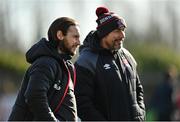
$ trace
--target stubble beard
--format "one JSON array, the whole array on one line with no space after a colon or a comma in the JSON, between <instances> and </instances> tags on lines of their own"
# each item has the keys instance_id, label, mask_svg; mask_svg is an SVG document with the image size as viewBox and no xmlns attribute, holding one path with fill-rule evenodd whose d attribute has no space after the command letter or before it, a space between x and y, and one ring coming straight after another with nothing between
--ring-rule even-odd
<instances>
[{"instance_id":1,"label":"stubble beard","mask_svg":"<svg viewBox=\"0 0 180 122\"><path fill-rule=\"evenodd\" d=\"M59 48L61 51L61 52L71 56L74 56L75 54L75 52L72 52L71 49L73 47L67 47L69 46L65 45L65 40L61 40L59 43Z\"/></svg>"},{"instance_id":2,"label":"stubble beard","mask_svg":"<svg viewBox=\"0 0 180 122\"><path fill-rule=\"evenodd\" d=\"M117 43L116 40L114 40L111 48L112 51L117 51L122 48L122 43L121 41L119 45L115 44ZM118 47L117 48L117 46L118 46Z\"/></svg>"}]
</instances>

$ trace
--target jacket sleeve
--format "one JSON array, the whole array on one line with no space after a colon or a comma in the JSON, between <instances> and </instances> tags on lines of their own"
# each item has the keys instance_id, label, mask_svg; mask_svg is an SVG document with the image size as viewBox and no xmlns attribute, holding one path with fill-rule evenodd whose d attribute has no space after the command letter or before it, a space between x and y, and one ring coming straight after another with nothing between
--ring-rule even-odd
<instances>
[{"instance_id":1,"label":"jacket sleeve","mask_svg":"<svg viewBox=\"0 0 180 122\"><path fill-rule=\"evenodd\" d=\"M57 121L54 115L49 106L48 102L47 93L50 87L50 83L54 80L55 74L51 65L51 64L46 61L41 61L33 65L29 71L29 82L27 86L27 88L24 95L25 96L25 100L29 107L33 115L35 120Z\"/></svg>"},{"instance_id":2,"label":"jacket sleeve","mask_svg":"<svg viewBox=\"0 0 180 122\"><path fill-rule=\"evenodd\" d=\"M75 89L75 93L77 102L78 116L79 116L81 120L106 120L104 116L96 109L93 102L93 98L95 93L94 88L95 88L93 78L94 77L92 73L86 68L80 66L76 63L75 65L77 73L77 81Z\"/></svg>"},{"instance_id":3,"label":"jacket sleeve","mask_svg":"<svg viewBox=\"0 0 180 122\"><path fill-rule=\"evenodd\" d=\"M143 118L141 119L145 120L145 113L146 115L145 110L144 97L144 93L142 84L141 83L138 75L137 74L136 81L137 81L136 84L137 88L136 86L137 90L136 88L137 96L137 100L138 104L141 109L142 114Z\"/></svg>"}]
</instances>

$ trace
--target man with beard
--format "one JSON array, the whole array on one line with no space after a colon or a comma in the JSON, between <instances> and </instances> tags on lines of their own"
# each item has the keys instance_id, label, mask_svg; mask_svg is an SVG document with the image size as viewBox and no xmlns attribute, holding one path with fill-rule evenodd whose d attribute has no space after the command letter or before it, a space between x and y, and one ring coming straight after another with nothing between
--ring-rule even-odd
<instances>
[{"instance_id":1,"label":"man with beard","mask_svg":"<svg viewBox=\"0 0 180 122\"><path fill-rule=\"evenodd\" d=\"M76 21L71 18L66 17L62 17L55 20L50 26L48 32L48 41L44 37L38 42L30 48L26 54L26 61L32 65L27 69L24 78L15 103L13 107L12 112L9 118L9 121L39 121L37 120L46 121L55 121L59 120L66 121L77 121L77 113L76 102L74 92L74 88L76 77L76 73L73 65L70 60L73 55L75 54L77 46L81 44L79 39L80 35L79 31L79 27Z\"/></svg>"},{"instance_id":2,"label":"man with beard","mask_svg":"<svg viewBox=\"0 0 180 122\"><path fill-rule=\"evenodd\" d=\"M75 92L77 102L78 116L83 120L94 120L115 121L126 120L130 121L133 120L137 121L141 121L145 120L145 107L143 97L143 88L138 76L136 69L136 62L132 55L122 46L125 36L125 32L126 24L124 19L115 14L104 7L98 7L96 10L96 14L98 18L96 21L98 25L96 30L89 33L80 48L80 55L75 64L76 69L77 73L77 82Z\"/></svg>"}]
</instances>

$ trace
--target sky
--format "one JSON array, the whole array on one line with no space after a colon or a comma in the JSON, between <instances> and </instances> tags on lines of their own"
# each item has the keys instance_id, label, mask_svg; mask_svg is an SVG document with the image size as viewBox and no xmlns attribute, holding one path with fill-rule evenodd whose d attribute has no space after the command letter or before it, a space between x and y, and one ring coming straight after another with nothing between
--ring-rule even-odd
<instances>
[{"instance_id":1,"label":"sky","mask_svg":"<svg viewBox=\"0 0 180 122\"><path fill-rule=\"evenodd\" d=\"M85 0L83 4L83 8L87 8L83 14L81 12L79 13L77 12L81 11L82 5L81 7L77 4L80 4L79 1L75 0L46 0L37 2L37 0L20 0L14 1L16 0L10 0L11 6L11 19L11 25L13 29L18 31L18 32L21 36L20 38L21 42L20 42L23 46L25 50L31 46L34 41L32 36L34 33L34 28L36 28L36 23L34 23L35 16L33 12L34 7L39 7L39 5L43 6L45 7L41 8L44 12L42 16L43 16L44 19L41 24L42 24L42 36L47 37L47 31L52 21L59 17L66 16L71 17L75 19L79 22L81 30L82 35L84 35L88 33L91 29L95 29L96 28L96 24L95 19L96 21L95 11L96 7L101 4L97 2L94 0L89 1ZM85 36L81 36L81 40L82 40L86 37ZM72 1L73 1L74 6L70 5ZM75 12L73 8L73 7L75 7ZM16 21L15 23L13 22Z\"/></svg>"},{"instance_id":2,"label":"sky","mask_svg":"<svg viewBox=\"0 0 180 122\"><path fill-rule=\"evenodd\" d=\"M90 30L95 30L97 25L96 22L96 18L95 11L98 6L106 6L112 11L125 18L129 28L133 28L137 32L141 34L147 31L149 25L148 25L151 20L151 15L149 6L149 2L154 3L155 8L162 13L156 13L156 10L153 14L157 16L157 20L161 24L166 22L165 26L162 26L163 30L166 30L166 26L168 27L168 21L166 15L164 11L163 4L169 0L3 0L9 3L1 7L9 6L10 12L10 25L14 31L15 31L20 35L19 40L20 45L22 45L23 50L26 51L34 42L39 41L35 37L37 28L40 23L42 31L41 36L43 37L47 37L47 31L50 25L55 19L59 17L66 16L71 17L75 19L79 22L81 31L81 43ZM174 3L179 3L173 6L180 9L180 2L176 2L179 0L170 0ZM44 11L40 15L36 16L38 15L33 10L38 9ZM35 21L39 16L43 18L42 22L38 23ZM161 9L157 8L161 6ZM180 16L180 13L176 13L179 14Z\"/></svg>"}]
</instances>

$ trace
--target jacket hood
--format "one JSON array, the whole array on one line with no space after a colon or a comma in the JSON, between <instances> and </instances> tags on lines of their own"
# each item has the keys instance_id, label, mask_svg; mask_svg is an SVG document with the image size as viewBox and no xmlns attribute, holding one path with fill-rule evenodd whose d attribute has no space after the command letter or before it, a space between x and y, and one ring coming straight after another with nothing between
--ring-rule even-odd
<instances>
[{"instance_id":1,"label":"jacket hood","mask_svg":"<svg viewBox=\"0 0 180 122\"><path fill-rule=\"evenodd\" d=\"M79 47L79 52L81 53L88 50L91 50L95 52L101 53L101 52L105 54L108 53L112 52L111 51L107 49L101 47L100 44L101 39L98 37L97 32L98 31L93 31L89 32L89 33L86 37L83 43L84 44Z\"/></svg>"},{"instance_id":2,"label":"jacket hood","mask_svg":"<svg viewBox=\"0 0 180 122\"><path fill-rule=\"evenodd\" d=\"M37 58L44 56L48 56L56 59L57 60L63 60L61 59L67 60L71 59L71 56L69 56L65 54L59 54L56 48L52 45L50 41L49 41L44 38L42 38L42 39L31 47L26 53L26 58L27 62L32 64Z\"/></svg>"},{"instance_id":3,"label":"jacket hood","mask_svg":"<svg viewBox=\"0 0 180 122\"><path fill-rule=\"evenodd\" d=\"M80 52L85 49L91 49L95 51L101 50L102 49L100 45L100 40L97 35L97 31L93 31L89 32L89 33L86 37L83 43L84 44L80 46L79 50Z\"/></svg>"}]
</instances>

